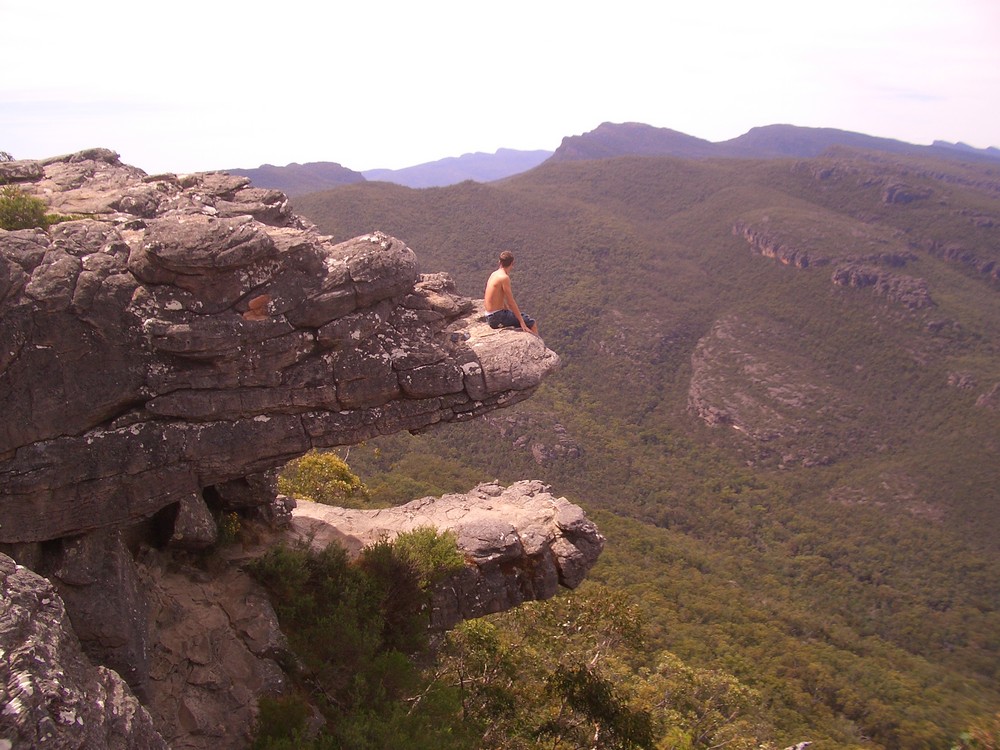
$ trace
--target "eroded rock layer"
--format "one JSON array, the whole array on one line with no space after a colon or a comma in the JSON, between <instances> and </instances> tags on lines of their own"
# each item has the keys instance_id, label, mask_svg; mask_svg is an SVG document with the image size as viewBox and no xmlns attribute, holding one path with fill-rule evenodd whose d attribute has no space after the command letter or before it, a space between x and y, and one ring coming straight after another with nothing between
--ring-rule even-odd
<instances>
[{"instance_id":1,"label":"eroded rock layer","mask_svg":"<svg viewBox=\"0 0 1000 750\"><path fill-rule=\"evenodd\" d=\"M96 666L84 655L68 618L62 601L49 581L0 554L0 601L3 605L0 621L0 642L3 646L0 662L0 693L3 697L0 714L0 734L10 748L97 748L145 750L165 750L168 746L154 727L150 716L117 673L102 666Z\"/></svg>"},{"instance_id":2,"label":"eroded rock layer","mask_svg":"<svg viewBox=\"0 0 1000 750\"><path fill-rule=\"evenodd\" d=\"M221 174L149 176L120 162L112 151L95 150L41 162L7 164L4 176L72 220L44 230L0 231L0 412L0 543L36 542L138 521L193 497L218 499L220 487L267 471L312 448L354 443L381 434L468 418L527 397L559 360L537 337L512 331L497 335L477 322L477 305L458 294L447 274L421 275L414 253L401 241L377 232L337 245L291 212L283 193L249 187L248 179Z\"/></svg>"},{"instance_id":3,"label":"eroded rock layer","mask_svg":"<svg viewBox=\"0 0 1000 750\"><path fill-rule=\"evenodd\" d=\"M0 607L0 735L25 746L246 748L260 697L281 692L285 678L277 663L286 647L264 593L233 565L210 575L185 557L218 542L221 519L237 511L271 522L291 517L276 495L275 468L312 448L351 444L382 434L471 418L527 398L560 361L538 337L515 330L492 331L482 320L482 304L460 296L447 274L420 274L415 254L400 240L375 232L337 245L291 211L285 195L225 174L147 175L106 150L97 149L42 161L0 163L0 184L15 184L61 219L49 228L0 232L0 498L0 553ZM566 560L530 590L518 584L525 548L510 554L493 588L511 590L477 613L549 594L549 578L573 586L595 559L562 549L570 538L596 545L584 519L563 508L560 531L547 542L542 558Z\"/></svg>"},{"instance_id":4,"label":"eroded rock layer","mask_svg":"<svg viewBox=\"0 0 1000 750\"><path fill-rule=\"evenodd\" d=\"M347 509L301 501L293 513L292 530L295 536L320 548L335 542L355 551L381 538L427 526L455 532L459 549L465 556L468 565L435 592L431 624L437 630L452 627L459 621L509 609L525 601L548 599L561 587L574 588L580 584L603 550L604 538L579 507L562 498L555 497L538 481L522 481L505 488L495 483L480 485L468 493L422 498L398 507L376 510Z\"/></svg>"}]
</instances>

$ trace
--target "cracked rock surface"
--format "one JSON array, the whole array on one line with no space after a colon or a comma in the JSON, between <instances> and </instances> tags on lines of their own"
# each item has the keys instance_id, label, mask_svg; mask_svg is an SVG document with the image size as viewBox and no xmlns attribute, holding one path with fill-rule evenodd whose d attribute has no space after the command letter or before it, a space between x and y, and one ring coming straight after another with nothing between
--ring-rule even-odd
<instances>
[{"instance_id":1,"label":"cracked rock surface","mask_svg":"<svg viewBox=\"0 0 1000 750\"><path fill-rule=\"evenodd\" d=\"M63 219L49 228L0 232L0 520L0 743L19 747L196 748L234 750L248 746L260 696L280 693L287 679L278 664L287 648L264 592L233 565L209 573L187 556L217 544L220 519L241 513L274 523L291 515L276 497L276 468L311 449L353 444L383 434L467 420L527 398L560 362L539 337L512 330L493 331L482 320L482 303L461 296L447 273L421 273L415 254L401 241L377 231L337 244L292 212L284 193L253 188L247 179L219 173L146 175L104 148L38 161L0 162L0 180L38 198ZM505 521L479 518L469 526L470 559L482 559L455 578L452 597L435 608L439 628L580 582L603 542L578 512L554 500L539 501L556 520L553 528L519 532L516 552L492 540ZM539 486L524 496L545 496Z\"/></svg>"},{"instance_id":2,"label":"cracked rock surface","mask_svg":"<svg viewBox=\"0 0 1000 750\"><path fill-rule=\"evenodd\" d=\"M0 231L0 462L0 543L37 542L144 519L195 494L272 469L311 448L355 443L378 435L470 418L526 398L560 362L540 338L513 331L494 332L478 320L482 308L458 293L447 274L420 274L415 254L401 241L376 231L337 245L291 211L282 192L252 188L246 178L214 173L152 176L120 163L114 152L98 149L45 161L4 163L2 176L72 219L45 230Z\"/></svg>"},{"instance_id":3,"label":"cracked rock surface","mask_svg":"<svg viewBox=\"0 0 1000 750\"><path fill-rule=\"evenodd\" d=\"M445 630L458 622L511 608L525 601L551 598L561 586L573 588L580 584L603 550L604 538L579 507L553 494L539 481L527 480L503 487L496 483L481 484L468 493L418 499L401 506L376 510L347 509L310 502L299 502L293 512L292 535L319 548L335 542L354 552L378 539L429 526L455 533L459 550L466 556L466 567L437 588L432 607L432 627Z\"/></svg>"}]
</instances>

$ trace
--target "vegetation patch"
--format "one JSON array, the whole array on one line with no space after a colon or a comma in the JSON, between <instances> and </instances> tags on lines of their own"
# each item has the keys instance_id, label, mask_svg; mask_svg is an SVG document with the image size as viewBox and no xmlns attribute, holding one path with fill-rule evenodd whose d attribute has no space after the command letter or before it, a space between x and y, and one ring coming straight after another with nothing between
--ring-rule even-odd
<instances>
[{"instance_id":1,"label":"vegetation patch","mask_svg":"<svg viewBox=\"0 0 1000 750\"><path fill-rule=\"evenodd\" d=\"M352 472L345 461L332 452L322 452L313 450L285 465L278 477L278 492L292 497L329 505L352 508L361 508L368 507L369 493L368 489L359 477Z\"/></svg>"},{"instance_id":2,"label":"vegetation patch","mask_svg":"<svg viewBox=\"0 0 1000 750\"><path fill-rule=\"evenodd\" d=\"M383 541L365 548L357 561L350 562L344 550L333 545L320 552L277 546L251 564L248 569L267 589L296 660L288 666L298 693L262 706L256 748L274 750L304 740L304 701L317 708L323 717L323 730L308 737L315 747L383 747L360 740L373 729L377 717L387 723L383 729L395 735L402 746L424 747L425 716L410 717L403 699L415 691L419 673L411 656L427 649L427 592L421 588L421 572L391 544Z\"/></svg>"},{"instance_id":3,"label":"vegetation patch","mask_svg":"<svg viewBox=\"0 0 1000 750\"><path fill-rule=\"evenodd\" d=\"M0 186L0 228L8 230L17 230L35 228L46 228L49 224L46 214L46 205L42 200L30 195L20 188L12 185Z\"/></svg>"}]
</instances>

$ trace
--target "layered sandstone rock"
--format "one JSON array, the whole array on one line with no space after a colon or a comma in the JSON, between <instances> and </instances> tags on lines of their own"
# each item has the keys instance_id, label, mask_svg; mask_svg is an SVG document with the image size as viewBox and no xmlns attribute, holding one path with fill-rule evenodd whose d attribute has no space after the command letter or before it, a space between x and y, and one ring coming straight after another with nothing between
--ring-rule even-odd
<instances>
[{"instance_id":1,"label":"layered sandstone rock","mask_svg":"<svg viewBox=\"0 0 1000 750\"><path fill-rule=\"evenodd\" d=\"M353 443L384 433L468 418L526 397L560 361L537 337L513 332L487 336L474 304L458 294L446 274L420 275L414 253L400 241L377 232L336 245L291 213L282 193L251 188L246 179L219 174L149 176L119 163L114 153L99 150L9 169L19 184L60 212L87 216L50 229L0 233L0 406L0 543L36 542L138 521L194 497L218 497L217 488L276 467L311 448Z\"/></svg>"},{"instance_id":2,"label":"layered sandstone rock","mask_svg":"<svg viewBox=\"0 0 1000 750\"><path fill-rule=\"evenodd\" d=\"M830 278L834 285L858 288L870 288L878 295L913 310L917 310L935 306L925 279L899 273L898 270L917 260L917 256L907 251L887 251L839 257L821 256L808 247L808 242L787 237L767 227L767 219L763 218L760 226L741 221L733 225L733 234L743 236L754 252L788 265L803 269L836 264Z\"/></svg>"},{"instance_id":3,"label":"layered sandstone rock","mask_svg":"<svg viewBox=\"0 0 1000 750\"><path fill-rule=\"evenodd\" d=\"M312 448L350 444L382 434L465 420L526 398L560 362L539 338L516 331L493 331L481 321L482 304L463 298L446 274L420 274L415 255L402 241L377 232L336 245L292 212L284 195L225 174L145 175L105 149L93 150L42 161L0 163L0 183L14 183L68 220L45 230L0 231L0 516L0 550L49 578L51 584L0 556L0 653L6 654L0 737L55 747L164 747L245 747L259 696L280 690L284 679L276 660L284 647L272 612L258 589L234 568L214 574L183 564L185 552L215 544L219 514L235 511L272 519L289 515L276 499L275 468ZM535 547L510 550L493 588L514 592L493 600L499 607L551 593L550 579L572 586L593 562L597 540L582 517L565 508L538 562ZM530 590L519 583L525 567L547 570ZM588 552L557 551L577 538Z\"/></svg>"},{"instance_id":4,"label":"layered sandstone rock","mask_svg":"<svg viewBox=\"0 0 1000 750\"><path fill-rule=\"evenodd\" d=\"M155 750L168 747L154 727L150 716L117 673L102 666L95 666L82 652L61 600L49 582L0 553L0 654L0 693L3 697L0 713L0 737L12 748L107 748L111 750Z\"/></svg>"},{"instance_id":5,"label":"layered sandstone rock","mask_svg":"<svg viewBox=\"0 0 1000 750\"><path fill-rule=\"evenodd\" d=\"M335 542L354 552L381 538L427 526L455 532L459 549L466 556L467 566L435 591L431 624L436 629L448 629L460 621L508 609L525 601L548 599L562 586L575 589L596 561L604 545L604 538L576 504L550 494L547 487L536 481L521 481L504 488L496 483L482 484L467 493L424 498L393 508L374 510L345 509L309 502L299 503L293 514L292 532L299 539L320 548Z\"/></svg>"}]
</instances>

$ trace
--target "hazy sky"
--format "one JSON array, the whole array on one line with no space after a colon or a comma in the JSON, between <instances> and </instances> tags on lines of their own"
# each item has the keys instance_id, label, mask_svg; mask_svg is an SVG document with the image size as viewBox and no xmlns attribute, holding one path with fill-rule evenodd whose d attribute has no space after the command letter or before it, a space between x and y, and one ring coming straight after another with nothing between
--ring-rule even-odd
<instances>
[{"instance_id":1,"label":"hazy sky","mask_svg":"<svg viewBox=\"0 0 1000 750\"><path fill-rule=\"evenodd\" d=\"M40 158L100 145L118 151L124 161L150 172L177 172L331 160L353 169L399 168L470 152L506 148L555 150L564 136L584 133L604 122L642 122L714 141L735 137L755 126L779 123L844 129L925 144L937 139L1000 147L1000 0L840 0L823 4L801 0L603 0L509 0L503 3L379 0L171 0L159 3L118 0L0 0L4 63L0 70L0 149L18 158Z\"/></svg>"}]
</instances>

